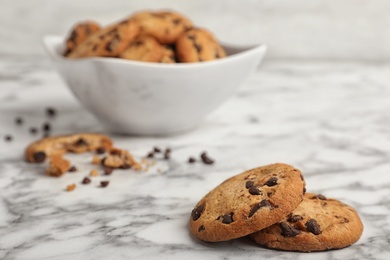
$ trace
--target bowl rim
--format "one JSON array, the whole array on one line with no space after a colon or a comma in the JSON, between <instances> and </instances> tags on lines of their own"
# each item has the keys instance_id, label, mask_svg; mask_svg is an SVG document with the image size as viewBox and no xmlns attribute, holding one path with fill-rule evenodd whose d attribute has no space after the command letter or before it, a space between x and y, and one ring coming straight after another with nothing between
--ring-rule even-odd
<instances>
[{"instance_id":1,"label":"bowl rim","mask_svg":"<svg viewBox=\"0 0 390 260\"><path fill-rule=\"evenodd\" d=\"M267 49L267 45L262 43L258 44L246 45L241 45L222 43L220 44L226 49L232 49L236 50L236 53L230 55L216 60L192 63L159 63L138 61L109 57L89 57L77 59L70 59L65 57L57 50L57 46L64 43L65 37L57 35L45 35L42 39L42 43L46 52L51 58L61 62L73 63L92 62L97 62L112 63L134 65L134 66L154 68L172 68L179 69L200 67L211 66L219 64L233 61L244 57L259 54L264 54Z\"/></svg>"}]
</instances>

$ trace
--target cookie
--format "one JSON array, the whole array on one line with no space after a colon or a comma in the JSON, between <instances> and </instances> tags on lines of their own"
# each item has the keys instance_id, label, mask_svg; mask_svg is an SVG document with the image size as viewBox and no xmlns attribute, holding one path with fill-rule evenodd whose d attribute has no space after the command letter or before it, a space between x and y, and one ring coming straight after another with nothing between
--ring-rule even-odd
<instances>
[{"instance_id":1,"label":"cookie","mask_svg":"<svg viewBox=\"0 0 390 260\"><path fill-rule=\"evenodd\" d=\"M142 167L139 163L135 161L133 157L128 151L114 148L115 149L111 149L110 153L105 157L101 160L101 164L105 167L111 168L129 169L131 168L135 170L140 170L143 168Z\"/></svg>"},{"instance_id":2,"label":"cookie","mask_svg":"<svg viewBox=\"0 0 390 260\"><path fill-rule=\"evenodd\" d=\"M302 200L303 195L305 191L305 183L300 171L289 165L278 163L249 170L233 177L225 181L208 193L205 197L200 200L191 213L190 222L190 229L192 234L196 237L202 240L211 242L224 241L245 236L267 227L279 221L295 209Z\"/></svg>"},{"instance_id":3,"label":"cookie","mask_svg":"<svg viewBox=\"0 0 390 260\"><path fill-rule=\"evenodd\" d=\"M107 27L95 33L75 48L68 56L70 58L98 57L117 57L122 51L128 47L129 43L133 41L138 35L140 31L139 25L135 22L131 20L126 20L121 22Z\"/></svg>"},{"instance_id":4,"label":"cookie","mask_svg":"<svg viewBox=\"0 0 390 260\"><path fill-rule=\"evenodd\" d=\"M183 15L175 12L169 11L161 11L155 12L147 11L145 12L139 12L134 15L129 19L136 21L140 25L141 29L141 34L154 37L162 44L170 44L175 43L179 36L186 30L192 27L191 21Z\"/></svg>"},{"instance_id":5,"label":"cookie","mask_svg":"<svg viewBox=\"0 0 390 260\"><path fill-rule=\"evenodd\" d=\"M78 134L67 135L59 136L53 136L41 139L29 145L26 149L25 153L25 157L28 162L32 162L39 163L44 162L47 157L51 157L58 154L62 154L66 152L83 153L81 152L92 151L102 147L109 151L112 147L112 140L108 136L99 134L83 133Z\"/></svg>"},{"instance_id":6,"label":"cookie","mask_svg":"<svg viewBox=\"0 0 390 260\"><path fill-rule=\"evenodd\" d=\"M161 63L176 63L176 59L174 50L170 47L172 46L164 46L162 58L160 60Z\"/></svg>"},{"instance_id":7,"label":"cookie","mask_svg":"<svg viewBox=\"0 0 390 260\"><path fill-rule=\"evenodd\" d=\"M157 40L150 36L141 36L131 43L128 48L123 51L119 56L121 58L132 60L148 62L160 62L163 56L165 49L165 47L160 44Z\"/></svg>"},{"instance_id":8,"label":"cookie","mask_svg":"<svg viewBox=\"0 0 390 260\"><path fill-rule=\"evenodd\" d=\"M52 156L50 162L49 167L46 171L47 175L53 176L55 177L59 177L61 176L70 169L71 165L69 161L63 158L61 154L57 154L57 155Z\"/></svg>"},{"instance_id":9,"label":"cookie","mask_svg":"<svg viewBox=\"0 0 390 260\"><path fill-rule=\"evenodd\" d=\"M218 59L226 56L226 53L222 47L211 33L205 29L194 28L183 33L178 39L176 43L176 54L179 62L193 62L208 61Z\"/></svg>"},{"instance_id":10,"label":"cookie","mask_svg":"<svg viewBox=\"0 0 390 260\"><path fill-rule=\"evenodd\" d=\"M64 54L64 56L66 56L70 54L77 46L86 40L89 36L98 31L101 29L101 26L97 23L93 21L84 21L86 22L79 23L74 26L65 43L66 47Z\"/></svg>"},{"instance_id":11,"label":"cookie","mask_svg":"<svg viewBox=\"0 0 390 260\"><path fill-rule=\"evenodd\" d=\"M269 248L293 251L309 252L343 248L355 243L360 237L363 231L363 225L356 211L351 207L335 199L327 199L325 196L308 193L304 197L302 203L280 222L262 230L250 235L255 242Z\"/></svg>"}]
</instances>

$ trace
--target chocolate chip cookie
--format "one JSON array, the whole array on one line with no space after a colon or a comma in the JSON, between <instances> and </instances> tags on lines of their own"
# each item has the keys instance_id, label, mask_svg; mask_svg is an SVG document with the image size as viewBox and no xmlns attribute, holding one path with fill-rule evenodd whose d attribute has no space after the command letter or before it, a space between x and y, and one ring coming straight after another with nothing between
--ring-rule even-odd
<instances>
[{"instance_id":1,"label":"chocolate chip cookie","mask_svg":"<svg viewBox=\"0 0 390 260\"><path fill-rule=\"evenodd\" d=\"M64 56L65 56L69 55L77 46L86 40L89 36L98 31L101 29L101 26L97 23L93 21L87 21L76 24L73 28L65 42L66 46L66 51L65 49Z\"/></svg>"},{"instance_id":2,"label":"chocolate chip cookie","mask_svg":"<svg viewBox=\"0 0 390 260\"><path fill-rule=\"evenodd\" d=\"M112 147L112 140L108 136L99 134L83 133L68 135L58 136L54 136L41 139L31 144L26 148L25 155L26 160L29 162L39 163L44 162L47 157L51 157L58 154L62 154L66 152L80 153L88 151L94 151L97 149L102 147L109 151Z\"/></svg>"},{"instance_id":3,"label":"chocolate chip cookie","mask_svg":"<svg viewBox=\"0 0 390 260\"><path fill-rule=\"evenodd\" d=\"M69 58L73 58L96 57L98 56L103 57L117 57L122 51L128 47L129 43L133 41L138 35L140 31L139 24L131 20L126 20L121 22L107 27L95 33L75 48L68 56Z\"/></svg>"},{"instance_id":4,"label":"chocolate chip cookie","mask_svg":"<svg viewBox=\"0 0 390 260\"><path fill-rule=\"evenodd\" d=\"M183 33L178 39L176 43L176 54L179 62L193 62L208 61L218 59L226 56L226 53L222 47L211 33L205 29L194 28Z\"/></svg>"},{"instance_id":5,"label":"chocolate chip cookie","mask_svg":"<svg viewBox=\"0 0 390 260\"><path fill-rule=\"evenodd\" d=\"M224 241L244 236L265 228L281 220L299 205L303 198L305 183L300 171L289 165L278 163L249 170L233 177L225 181L211 191L203 198L198 203L193 210L190 219L190 229L193 235L202 240L211 242Z\"/></svg>"},{"instance_id":6,"label":"chocolate chip cookie","mask_svg":"<svg viewBox=\"0 0 390 260\"><path fill-rule=\"evenodd\" d=\"M165 44L170 44L175 43L181 33L188 29L192 27L192 23L188 18L183 15L176 12L170 11L158 11L154 12L150 11L146 11L134 14L130 19L136 21L140 25L141 29L141 34L151 36L157 39L160 43Z\"/></svg>"},{"instance_id":7,"label":"chocolate chip cookie","mask_svg":"<svg viewBox=\"0 0 390 260\"><path fill-rule=\"evenodd\" d=\"M250 236L256 243L270 248L293 251L311 252L312 251L321 251L331 249L336 249L346 247L356 242L360 237L363 231L363 225L356 211L351 207L335 199L329 199L322 195L316 195L308 192L304 197L304 200L289 215L279 222L269 227L250 235Z\"/></svg>"},{"instance_id":8,"label":"chocolate chip cookie","mask_svg":"<svg viewBox=\"0 0 390 260\"><path fill-rule=\"evenodd\" d=\"M128 48L123 51L119 56L119 57L124 59L140 61L149 62L160 62L162 59L165 51L165 47L159 43L156 39L150 36L141 36L131 43Z\"/></svg>"}]
</instances>

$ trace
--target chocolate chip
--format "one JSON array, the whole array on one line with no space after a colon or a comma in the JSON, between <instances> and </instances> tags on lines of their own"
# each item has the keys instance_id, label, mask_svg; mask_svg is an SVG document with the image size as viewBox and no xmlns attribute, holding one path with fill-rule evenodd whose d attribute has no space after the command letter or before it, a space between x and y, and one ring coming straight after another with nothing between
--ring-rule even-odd
<instances>
[{"instance_id":1,"label":"chocolate chip","mask_svg":"<svg viewBox=\"0 0 390 260\"><path fill-rule=\"evenodd\" d=\"M71 172L76 172L77 170L78 169L74 166L71 166L68 171Z\"/></svg>"},{"instance_id":2,"label":"chocolate chip","mask_svg":"<svg viewBox=\"0 0 390 260\"><path fill-rule=\"evenodd\" d=\"M115 149L110 151L110 155L115 155L113 156L117 155L120 155L121 152L119 151L121 150Z\"/></svg>"},{"instance_id":3,"label":"chocolate chip","mask_svg":"<svg viewBox=\"0 0 390 260\"><path fill-rule=\"evenodd\" d=\"M281 234L285 237L294 237L301 233L301 231L291 226L284 222L283 221L280 225L282 233L281 231Z\"/></svg>"},{"instance_id":4,"label":"chocolate chip","mask_svg":"<svg viewBox=\"0 0 390 260\"><path fill-rule=\"evenodd\" d=\"M129 169L133 166L130 165L125 163L125 164L122 165L118 168L123 169Z\"/></svg>"},{"instance_id":5,"label":"chocolate chip","mask_svg":"<svg viewBox=\"0 0 390 260\"><path fill-rule=\"evenodd\" d=\"M80 138L73 144L76 146L87 146L88 144L84 138Z\"/></svg>"},{"instance_id":6,"label":"chocolate chip","mask_svg":"<svg viewBox=\"0 0 390 260\"><path fill-rule=\"evenodd\" d=\"M149 152L146 157L149 158L153 158L154 156L154 152Z\"/></svg>"},{"instance_id":7,"label":"chocolate chip","mask_svg":"<svg viewBox=\"0 0 390 260\"><path fill-rule=\"evenodd\" d=\"M288 221L294 223L298 222L304 219L303 218L301 215L292 215L292 212L288 217Z\"/></svg>"},{"instance_id":8,"label":"chocolate chip","mask_svg":"<svg viewBox=\"0 0 390 260\"><path fill-rule=\"evenodd\" d=\"M36 134L38 132L37 128L33 127L32 126L29 130L30 133L32 134Z\"/></svg>"},{"instance_id":9,"label":"chocolate chip","mask_svg":"<svg viewBox=\"0 0 390 260\"><path fill-rule=\"evenodd\" d=\"M271 187L277 185L278 178L276 177L272 177L266 181L264 185Z\"/></svg>"},{"instance_id":10,"label":"chocolate chip","mask_svg":"<svg viewBox=\"0 0 390 260\"><path fill-rule=\"evenodd\" d=\"M165 153L171 153L171 149L170 148L166 148L165 151Z\"/></svg>"},{"instance_id":11,"label":"chocolate chip","mask_svg":"<svg viewBox=\"0 0 390 260\"><path fill-rule=\"evenodd\" d=\"M56 110L54 108L50 107L49 107L47 108L46 109L46 115L50 117L52 117L56 116Z\"/></svg>"},{"instance_id":12,"label":"chocolate chip","mask_svg":"<svg viewBox=\"0 0 390 260\"><path fill-rule=\"evenodd\" d=\"M40 163L45 161L46 157L46 156L45 152L37 152L33 154L34 161Z\"/></svg>"},{"instance_id":13,"label":"chocolate chip","mask_svg":"<svg viewBox=\"0 0 390 260\"><path fill-rule=\"evenodd\" d=\"M45 132L49 132L51 129L51 127L49 123L44 123L42 126L42 130Z\"/></svg>"},{"instance_id":14,"label":"chocolate chip","mask_svg":"<svg viewBox=\"0 0 390 260\"><path fill-rule=\"evenodd\" d=\"M260 208L267 207L272 208L271 203L270 205L269 201L264 199L265 200L263 200L259 203L254 205L251 210L248 216L248 217L252 217Z\"/></svg>"},{"instance_id":15,"label":"chocolate chip","mask_svg":"<svg viewBox=\"0 0 390 260\"><path fill-rule=\"evenodd\" d=\"M251 186L248 190L251 195L261 195L263 194L261 190L257 187L255 186Z\"/></svg>"},{"instance_id":16,"label":"chocolate chip","mask_svg":"<svg viewBox=\"0 0 390 260\"><path fill-rule=\"evenodd\" d=\"M82 184L89 184L91 181L91 179L87 177L86 177L82 180Z\"/></svg>"},{"instance_id":17,"label":"chocolate chip","mask_svg":"<svg viewBox=\"0 0 390 260\"><path fill-rule=\"evenodd\" d=\"M202 50L202 46L201 46L198 44L194 43L194 46L197 51L197 52L201 52Z\"/></svg>"},{"instance_id":18,"label":"chocolate chip","mask_svg":"<svg viewBox=\"0 0 390 260\"><path fill-rule=\"evenodd\" d=\"M197 160L193 157L189 157L188 159L188 163L195 163L196 161Z\"/></svg>"},{"instance_id":19,"label":"chocolate chip","mask_svg":"<svg viewBox=\"0 0 390 260\"><path fill-rule=\"evenodd\" d=\"M246 189L247 189L251 188L254 184L254 182L252 181L247 181L245 185Z\"/></svg>"},{"instance_id":20,"label":"chocolate chip","mask_svg":"<svg viewBox=\"0 0 390 260\"><path fill-rule=\"evenodd\" d=\"M179 18L175 19L172 21L175 25L178 25L181 21L181 19Z\"/></svg>"},{"instance_id":21,"label":"chocolate chip","mask_svg":"<svg viewBox=\"0 0 390 260\"><path fill-rule=\"evenodd\" d=\"M96 153L99 154L103 154L107 151L106 150L104 147L100 147L96 149Z\"/></svg>"},{"instance_id":22,"label":"chocolate chip","mask_svg":"<svg viewBox=\"0 0 390 260\"><path fill-rule=\"evenodd\" d=\"M23 119L19 117L18 116L15 120L15 123L18 125L22 125L23 123Z\"/></svg>"},{"instance_id":23,"label":"chocolate chip","mask_svg":"<svg viewBox=\"0 0 390 260\"><path fill-rule=\"evenodd\" d=\"M198 232L201 232L205 230L205 228L202 224L198 229Z\"/></svg>"},{"instance_id":24,"label":"chocolate chip","mask_svg":"<svg viewBox=\"0 0 390 260\"><path fill-rule=\"evenodd\" d=\"M304 186L303 191L303 196L306 192L306 188Z\"/></svg>"},{"instance_id":25,"label":"chocolate chip","mask_svg":"<svg viewBox=\"0 0 390 260\"><path fill-rule=\"evenodd\" d=\"M166 148L164 154L164 159L170 159L171 148L170 150L170 148Z\"/></svg>"},{"instance_id":26,"label":"chocolate chip","mask_svg":"<svg viewBox=\"0 0 390 260\"><path fill-rule=\"evenodd\" d=\"M319 235L321 233L320 228L316 220L314 219L309 219L306 223L305 225L308 231L316 235Z\"/></svg>"},{"instance_id":27,"label":"chocolate chip","mask_svg":"<svg viewBox=\"0 0 390 260\"><path fill-rule=\"evenodd\" d=\"M320 194L318 194L312 197L312 199L314 199L327 200L327 199L324 195Z\"/></svg>"},{"instance_id":28,"label":"chocolate chip","mask_svg":"<svg viewBox=\"0 0 390 260\"><path fill-rule=\"evenodd\" d=\"M214 163L214 160L209 157L208 158L207 152L205 152L201 153L201 157L200 155L202 162L205 164L209 164L207 165L212 164Z\"/></svg>"},{"instance_id":29,"label":"chocolate chip","mask_svg":"<svg viewBox=\"0 0 390 260\"><path fill-rule=\"evenodd\" d=\"M13 140L13 137L10 135L5 135L4 138L5 141L9 142Z\"/></svg>"},{"instance_id":30,"label":"chocolate chip","mask_svg":"<svg viewBox=\"0 0 390 260\"><path fill-rule=\"evenodd\" d=\"M233 219L233 214L235 213L229 213L231 214L226 214L221 216L222 220L222 223L227 224L229 224L235 221Z\"/></svg>"},{"instance_id":31,"label":"chocolate chip","mask_svg":"<svg viewBox=\"0 0 390 260\"><path fill-rule=\"evenodd\" d=\"M302 174L300 174L300 178L303 182L304 180L304 178Z\"/></svg>"},{"instance_id":32,"label":"chocolate chip","mask_svg":"<svg viewBox=\"0 0 390 260\"><path fill-rule=\"evenodd\" d=\"M109 181L101 181L100 184L102 188L103 186L103 188L108 186L109 185Z\"/></svg>"},{"instance_id":33,"label":"chocolate chip","mask_svg":"<svg viewBox=\"0 0 390 260\"><path fill-rule=\"evenodd\" d=\"M195 41L196 37L193 35L189 35L186 37L192 41Z\"/></svg>"},{"instance_id":34,"label":"chocolate chip","mask_svg":"<svg viewBox=\"0 0 390 260\"><path fill-rule=\"evenodd\" d=\"M161 151L162 150L158 147L154 147L153 150L155 153L160 153Z\"/></svg>"},{"instance_id":35,"label":"chocolate chip","mask_svg":"<svg viewBox=\"0 0 390 260\"><path fill-rule=\"evenodd\" d=\"M204 204L201 204L197 206L192 210L191 216L193 221L195 221L199 219L204 210L205 206Z\"/></svg>"},{"instance_id":36,"label":"chocolate chip","mask_svg":"<svg viewBox=\"0 0 390 260\"><path fill-rule=\"evenodd\" d=\"M111 175L113 171L113 168L109 167L104 167L103 170L106 176L107 175Z\"/></svg>"}]
</instances>

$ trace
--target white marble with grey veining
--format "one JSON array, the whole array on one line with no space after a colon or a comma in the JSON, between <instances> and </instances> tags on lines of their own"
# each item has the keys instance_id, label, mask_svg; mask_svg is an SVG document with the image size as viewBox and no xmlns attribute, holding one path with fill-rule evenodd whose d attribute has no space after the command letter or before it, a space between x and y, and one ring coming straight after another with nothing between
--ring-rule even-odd
<instances>
[{"instance_id":1,"label":"white marble with grey veining","mask_svg":"<svg viewBox=\"0 0 390 260\"><path fill-rule=\"evenodd\" d=\"M53 134L83 131L98 131L102 129L98 122L77 103L46 60L8 58L0 62L0 259L266 259L390 259L390 65L318 62L266 62L239 90L237 94L216 111L198 129L176 136L152 138L113 136L117 146L128 149L140 160L154 145L172 148L172 157L170 161L161 160L147 173L137 173L130 170L117 171L109 177L98 177L88 186L79 185L73 192L64 192L65 185L74 182L79 183L93 166L89 163L91 155L68 156L81 170L74 174L67 174L60 179L43 175L44 165L32 165L22 161L23 148L41 134L33 136L27 131L30 126L39 126L48 121L53 127ZM227 178L244 170L273 162L289 163L301 169L306 179L308 190L339 199L355 207L361 216L365 227L363 235L357 243L346 249L308 254L275 251L259 247L246 238L220 243L205 243L195 240L189 235L187 224L191 209L205 193ZM186 164L187 156L196 155L205 150L216 159L216 165ZM57 108L58 116L52 120L46 117L43 110L48 105ZM111 185L104 189L97 187L98 180L109 179ZM13 124L16 116L23 117L24 123L21 127ZM13 142L3 141L4 134L13 134Z\"/></svg>"}]
</instances>

